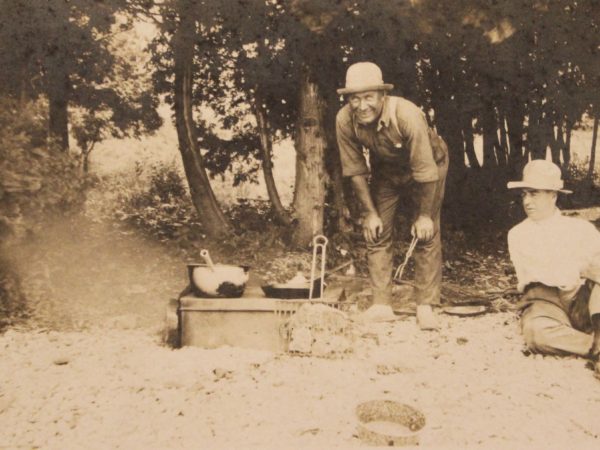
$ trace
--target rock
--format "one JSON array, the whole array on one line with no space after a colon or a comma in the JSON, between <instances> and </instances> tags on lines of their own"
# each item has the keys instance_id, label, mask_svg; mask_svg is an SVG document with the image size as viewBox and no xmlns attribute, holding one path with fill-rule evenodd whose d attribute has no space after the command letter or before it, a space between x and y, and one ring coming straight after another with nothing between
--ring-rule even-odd
<instances>
[{"instance_id":1,"label":"rock","mask_svg":"<svg viewBox=\"0 0 600 450\"><path fill-rule=\"evenodd\" d=\"M233 375L233 372L226 369L220 368L216 368L212 371L215 376L215 380L226 379L231 379Z\"/></svg>"},{"instance_id":2,"label":"rock","mask_svg":"<svg viewBox=\"0 0 600 450\"><path fill-rule=\"evenodd\" d=\"M291 336L288 350L291 352L304 353L310 353L312 345L313 339L311 331L308 327L297 327L291 329Z\"/></svg>"},{"instance_id":3,"label":"rock","mask_svg":"<svg viewBox=\"0 0 600 450\"><path fill-rule=\"evenodd\" d=\"M400 366L383 364L379 364L377 367L377 373L380 375L392 375L394 374L410 372L410 369L405 368Z\"/></svg>"}]
</instances>

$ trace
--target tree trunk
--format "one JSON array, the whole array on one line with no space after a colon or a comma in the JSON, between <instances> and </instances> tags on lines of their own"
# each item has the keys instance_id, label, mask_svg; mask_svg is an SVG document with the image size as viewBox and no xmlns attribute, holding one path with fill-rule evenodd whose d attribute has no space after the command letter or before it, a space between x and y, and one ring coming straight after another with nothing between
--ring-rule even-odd
<instances>
[{"instance_id":1,"label":"tree trunk","mask_svg":"<svg viewBox=\"0 0 600 450\"><path fill-rule=\"evenodd\" d=\"M565 126L565 144L563 150L563 170L566 178L568 178L570 173L571 151L571 138L573 123L567 118Z\"/></svg>"},{"instance_id":2,"label":"tree trunk","mask_svg":"<svg viewBox=\"0 0 600 450\"><path fill-rule=\"evenodd\" d=\"M587 183L591 188L594 183L594 173L596 154L596 147L598 132L599 119L597 116L594 120L592 140L590 155L589 167L587 177Z\"/></svg>"},{"instance_id":3,"label":"tree trunk","mask_svg":"<svg viewBox=\"0 0 600 450\"><path fill-rule=\"evenodd\" d=\"M256 98L254 108L260 140L262 157L262 166L267 192L274 212L278 220L285 225L290 225L291 221L290 217L281 202L280 197L274 179L272 168L273 168L272 159L272 141L269 123L266 114L259 98Z\"/></svg>"},{"instance_id":4,"label":"tree trunk","mask_svg":"<svg viewBox=\"0 0 600 450\"><path fill-rule=\"evenodd\" d=\"M462 134L460 128L456 123L456 119L459 115L459 107L456 100L450 97L448 89L440 89L439 95L434 106L435 114L435 125L438 133L444 140L448 146L449 160L449 164L446 182L446 186L445 203L448 209L455 209L457 204L461 204L461 201L466 170L465 159L465 153ZM452 85L452 81L441 75L440 81L441 85Z\"/></svg>"},{"instance_id":5,"label":"tree trunk","mask_svg":"<svg viewBox=\"0 0 600 450\"><path fill-rule=\"evenodd\" d=\"M559 121L556 125L556 140L557 146L559 150L559 157L561 157L564 151L565 147L565 137L564 132L563 123ZM564 158L563 161L564 163Z\"/></svg>"},{"instance_id":6,"label":"tree trunk","mask_svg":"<svg viewBox=\"0 0 600 450\"><path fill-rule=\"evenodd\" d=\"M85 144L83 149L82 147L82 152L81 156L82 160L82 168L83 174L87 175L89 172L89 161L90 155L93 150L95 146L96 142L92 142L89 146Z\"/></svg>"},{"instance_id":7,"label":"tree trunk","mask_svg":"<svg viewBox=\"0 0 600 450\"><path fill-rule=\"evenodd\" d=\"M513 178L520 176L522 168L524 164L524 144L523 140L524 122L524 110L522 105L518 100L513 98L509 103L506 119L508 130L508 139L510 144L509 163L509 176Z\"/></svg>"},{"instance_id":8,"label":"tree trunk","mask_svg":"<svg viewBox=\"0 0 600 450\"><path fill-rule=\"evenodd\" d=\"M508 156L510 153L509 145L506 128L505 122L505 118L503 114L499 114L499 120L500 140L499 144L501 149L503 161L504 166L508 165Z\"/></svg>"},{"instance_id":9,"label":"tree trunk","mask_svg":"<svg viewBox=\"0 0 600 450\"><path fill-rule=\"evenodd\" d=\"M541 127L542 125L542 114L541 107L535 103L532 103L529 109L527 139L529 146L529 150L532 156L532 159L545 159L546 155L546 144L543 139Z\"/></svg>"},{"instance_id":10,"label":"tree trunk","mask_svg":"<svg viewBox=\"0 0 600 450\"><path fill-rule=\"evenodd\" d=\"M219 207L210 184L197 143L196 130L193 117L192 100L193 74L192 76L194 54L196 38L196 25L193 13L187 0L179 0L180 25L174 36L175 77L174 81L175 119L180 151L193 203L207 234L213 237L219 237L230 233L230 225Z\"/></svg>"},{"instance_id":11,"label":"tree trunk","mask_svg":"<svg viewBox=\"0 0 600 450\"><path fill-rule=\"evenodd\" d=\"M51 148L55 147L63 151L68 151L69 147L68 122L68 107L69 79L67 74L60 68L52 68L51 71L56 73L49 74L49 89L48 93L49 109L48 133L49 139L49 145Z\"/></svg>"},{"instance_id":12,"label":"tree trunk","mask_svg":"<svg viewBox=\"0 0 600 450\"><path fill-rule=\"evenodd\" d=\"M87 153L85 153L81 156L83 156L82 169L84 174L88 174L89 172L89 154Z\"/></svg>"},{"instance_id":13,"label":"tree trunk","mask_svg":"<svg viewBox=\"0 0 600 450\"><path fill-rule=\"evenodd\" d=\"M472 168L478 169L481 167L476 155L474 148L474 139L472 122L472 118L470 114L464 114L462 119L463 123L462 128L463 134L463 138L465 145L465 151L469 165Z\"/></svg>"},{"instance_id":14,"label":"tree trunk","mask_svg":"<svg viewBox=\"0 0 600 450\"><path fill-rule=\"evenodd\" d=\"M449 158L450 163L448 177L449 180L461 180L466 168L464 161L465 157L463 139L460 128L456 126L455 119L459 114L457 106L454 100L447 99L444 104L440 103L436 112L436 127L439 134L444 140L448 146Z\"/></svg>"},{"instance_id":15,"label":"tree trunk","mask_svg":"<svg viewBox=\"0 0 600 450\"><path fill-rule=\"evenodd\" d=\"M69 41L67 37L55 35L48 41L48 53L45 59L46 71L47 95L49 104L48 123L48 143L51 148L57 148L62 151L68 151L69 146L68 117L68 105L70 92L69 63L68 49L64 48L63 42ZM55 33L63 33L69 30L69 5L65 2L55 2L53 6L56 20L54 27Z\"/></svg>"},{"instance_id":16,"label":"tree trunk","mask_svg":"<svg viewBox=\"0 0 600 450\"><path fill-rule=\"evenodd\" d=\"M294 198L294 216L296 223L292 241L297 247L304 247L309 245L314 235L323 232L325 185L324 156L326 143L322 120L323 116L323 101L317 85L311 76L311 69L305 64L302 69L299 110L299 120L297 125L296 146L296 178Z\"/></svg>"},{"instance_id":17,"label":"tree trunk","mask_svg":"<svg viewBox=\"0 0 600 450\"><path fill-rule=\"evenodd\" d=\"M30 99L28 87L28 83L29 81L27 71L27 66L25 65L20 69L20 78L21 76L19 91L19 109L23 110Z\"/></svg>"},{"instance_id":18,"label":"tree trunk","mask_svg":"<svg viewBox=\"0 0 600 450\"><path fill-rule=\"evenodd\" d=\"M498 139L497 138L497 130L495 116L493 109L490 105L484 105L482 112L483 144L483 167L486 169L492 169L498 165L496 160L495 151Z\"/></svg>"},{"instance_id":19,"label":"tree trunk","mask_svg":"<svg viewBox=\"0 0 600 450\"><path fill-rule=\"evenodd\" d=\"M560 142L554 131L554 121L547 117L545 125L545 142L550 148L551 157L553 162L560 167L562 167L561 163L560 158L561 151ZM559 124L557 127L557 133L561 132Z\"/></svg>"},{"instance_id":20,"label":"tree trunk","mask_svg":"<svg viewBox=\"0 0 600 450\"><path fill-rule=\"evenodd\" d=\"M496 160L499 167L506 168L507 164L506 152L504 147L499 140L497 134L498 130L497 128L495 139L493 143L494 148L496 156Z\"/></svg>"}]
</instances>

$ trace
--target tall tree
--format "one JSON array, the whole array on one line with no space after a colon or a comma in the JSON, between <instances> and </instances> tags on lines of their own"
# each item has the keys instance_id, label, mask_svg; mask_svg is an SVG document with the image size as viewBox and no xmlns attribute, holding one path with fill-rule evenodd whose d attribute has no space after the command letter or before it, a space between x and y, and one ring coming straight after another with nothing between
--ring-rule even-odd
<instances>
[{"instance_id":1,"label":"tall tree","mask_svg":"<svg viewBox=\"0 0 600 450\"><path fill-rule=\"evenodd\" d=\"M593 131L590 155L589 167L587 175L587 182L589 186L593 186L594 180L594 173L596 158L596 147L598 134L599 118L595 116L593 123Z\"/></svg>"},{"instance_id":2,"label":"tall tree","mask_svg":"<svg viewBox=\"0 0 600 450\"><path fill-rule=\"evenodd\" d=\"M314 235L322 233L323 227L325 195L325 171L324 160L325 150L327 146L323 124L323 114L324 106L319 87L313 78L312 69L305 64L302 69L302 79L300 87L300 104L296 142L296 180L294 196L294 216L297 223L294 232L293 241L296 246L305 246L310 243Z\"/></svg>"},{"instance_id":3,"label":"tall tree","mask_svg":"<svg viewBox=\"0 0 600 450\"><path fill-rule=\"evenodd\" d=\"M194 53L197 40L197 24L196 19L200 4L192 0L177 0L178 24L172 39L174 59L174 99L175 119L181 155L193 202L207 233L215 238L228 234L231 229L229 224L218 204L208 178L198 146L196 126L194 119L192 96L194 80Z\"/></svg>"},{"instance_id":4,"label":"tall tree","mask_svg":"<svg viewBox=\"0 0 600 450\"><path fill-rule=\"evenodd\" d=\"M342 13L344 2L307 0L291 0L290 5L291 13L305 28L308 33L299 32L299 37L303 37L302 49L298 51L300 58L300 82L298 87L299 103L299 111L296 128L296 178L293 207L296 224L293 236L293 244L297 246L307 246L315 235L323 232L327 174L325 168L325 152L337 150L329 147L326 135L327 129L324 124L327 108L323 90L327 84L321 82L319 75L327 65L328 55L319 53L323 49L329 48L323 34L331 29L333 20Z\"/></svg>"},{"instance_id":5,"label":"tall tree","mask_svg":"<svg viewBox=\"0 0 600 450\"><path fill-rule=\"evenodd\" d=\"M273 142L270 124L265 108L260 100L256 100L254 107L260 141L262 156L262 165L267 193L276 216L283 224L290 225L291 221L289 216L282 203L276 186L273 171L273 164L272 160L273 148Z\"/></svg>"},{"instance_id":6,"label":"tall tree","mask_svg":"<svg viewBox=\"0 0 600 450\"><path fill-rule=\"evenodd\" d=\"M131 21L117 22L117 14L124 16L128 2L124 0L105 0L101 2L90 0L0 0L0 9L4 12L0 17L0 93L13 98L34 99L42 95L48 99L48 136L50 145L66 151L69 146L69 108L81 108L92 114L99 110L108 111L113 126L122 130L132 127L155 129L161 124L155 109L159 101L151 91L133 93L127 91L127 85L140 75L128 70L126 83L123 76L129 63L117 56L111 46L114 34L131 28Z\"/></svg>"}]
</instances>

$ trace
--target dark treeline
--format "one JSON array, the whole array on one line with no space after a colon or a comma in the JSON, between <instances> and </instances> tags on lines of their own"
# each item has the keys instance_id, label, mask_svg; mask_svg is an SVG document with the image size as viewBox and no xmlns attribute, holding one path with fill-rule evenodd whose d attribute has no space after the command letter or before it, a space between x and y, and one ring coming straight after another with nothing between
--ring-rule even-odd
<instances>
[{"instance_id":1,"label":"dark treeline","mask_svg":"<svg viewBox=\"0 0 600 450\"><path fill-rule=\"evenodd\" d=\"M343 85L346 66L365 59L379 64L387 81L396 85L394 92L419 104L449 145L451 156L446 213L464 218L467 209L477 221L492 219L500 212L506 179L517 177L527 158L545 158L547 151L568 177L571 158L571 134L586 113L593 118L595 146L600 103L600 2L596 0L507 0L503 1L457 0L450 2L422 0L151 0L130 1L2 1L0 69L1 95L17 99L46 96L49 103L49 135L64 148L68 145L66 106L81 106L92 113L97 109L118 111L100 125L120 130L149 131L158 125L152 113L161 94L173 106L181 153L193 201L208 233L216 236L233 230L216 201L207 173L223 173L238 159L255 163L252 169L236 175L236 182L253 178L261 167L272 205L282 224L294 223L294 244L305 245L314 233L322 231L327 216L338 230L347 230L348 202L341 178L333 125L341 101L334 89ZM126 63L111 53L101 37L113 30L116 15L153 21L161 32L151 45L154 89L133 96L101 85ZM297 151L295 196L291 211L284 210L273 181L271 157L274 140L292 136ZM232 131L232 139L222 140L201 113L209 105L217 114L221 127ZM483 137L483 158L476 159L474 137ZM593 181L594 154L593 150L587 178L590 187Z\"/></svg>"}]
</instances>

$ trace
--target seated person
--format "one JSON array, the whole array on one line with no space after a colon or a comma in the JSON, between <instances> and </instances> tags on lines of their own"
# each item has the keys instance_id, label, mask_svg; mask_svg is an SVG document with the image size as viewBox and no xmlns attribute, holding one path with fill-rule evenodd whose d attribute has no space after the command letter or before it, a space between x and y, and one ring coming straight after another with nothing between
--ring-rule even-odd
<instances>
[{"instance_id":1,"label":"seated person","mask_svg":"<svg viewBox=\"0 0 600 450\"><path fill-rule=\"evenodd\" d=\"M509 231L508 236L509 253L518 279L518 290L524 293L519 304L522 331L527 347L533 352L554 355L573 354L590 358L595 362L596 376L600 375L600 288L600 232L586 220L563 216L556 206L558 192L571 193L564 189L559 167L546 160L533 160L524 167L522 181L508 183L509 189L520 189L523 205L527 218Z\"/></svg>"}]
</instances>

